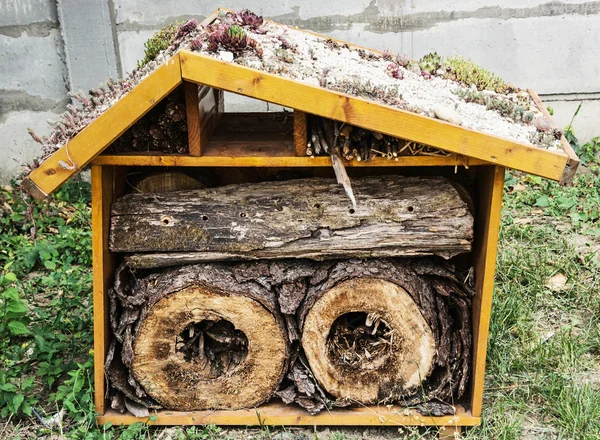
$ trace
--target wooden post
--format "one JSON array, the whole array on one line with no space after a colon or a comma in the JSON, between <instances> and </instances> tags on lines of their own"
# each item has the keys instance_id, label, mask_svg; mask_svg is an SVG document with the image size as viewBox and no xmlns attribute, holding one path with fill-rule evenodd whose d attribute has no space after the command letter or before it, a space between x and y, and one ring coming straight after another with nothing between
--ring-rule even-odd
<instances>
[{"instance_id":1,"label":"wooden post","mask_svg":"<svg viewBox=\"0 0 600 440\"><path fill-rule=\"evenodd\" d=\"M478 190L477 199L476 232L474 246L476 292L472 302L473 344L474 349L473 358L471 399L471 410L474 417L481 417L484 384L485 366L492 302L499 230L500 226L505 168L496 166L478 167L477 174L477 186Z\"/></svg>"},{"instance_id":2,"label":"wooden post","mask_svg":"<svg viewBox=\"0 0 600 440\"><path fill-rule=\"evenodd\" d=\"M294 128L293 132L294 140L294 144L296 156L301 157L306 156L307 142L307 114L303 112L298 110L294 110Z\"/></svg>"},{"instance_id":3,"label":"wooden post","mask_svg":"<svg viewBox=\"0 0 600 440\"><path fill-rule=\"evenodd\" d=\"M94 327L94 357L95 407L98 414L105 414L105 394L104 361L107 353L110 330L109 326L108 299L106 294L111 282L115 266L113 257L108 248L108 236L110 216L110 208L113 198L113 191L114 167L92 166L91 172L92 176L92 232L93 287Z\"/></svg>"}]
</instances>

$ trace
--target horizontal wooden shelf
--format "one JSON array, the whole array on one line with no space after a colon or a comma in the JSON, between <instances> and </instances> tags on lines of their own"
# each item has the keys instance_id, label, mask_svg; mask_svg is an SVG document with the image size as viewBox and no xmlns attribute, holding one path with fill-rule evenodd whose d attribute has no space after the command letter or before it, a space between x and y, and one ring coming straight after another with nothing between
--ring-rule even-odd
<instances>
[{"instance_id":1,"label":"horizontal wooden shelf","mask_svg":"<svg viewBox=\"0 0 600 440\"><path fill-rule=\"evenodd\" d=\"M151 414L157 418L153 421L128 414L121 414L114 410L107 411L105 415L97 416L97 422L101 424L110 423L114 425L128 425L138 422L143 422L152 425L204 425L209 424L239 426L264 425L277 426L285 425L324 426L434 426L438 427L449 426L476 426L480 424L480 417L475 417L461 407L457 407L457 414L450 416L424 416L412 410L408 410L399 406L366 406L355 408L332 409L313 416L300 407L278 403L269 403L255 409L233 410L218 410L181 412L162 410Z\"/></svg>"},{"instance_id":2,"label":"horizontal wooden shelf","mask_svg":"<svg viewBox=\"0 0 600 440\"><path fill-rule=\"evenodd\" d=\"M170 166L193 167L331 167L331 159L326 156L311 157L251 155L243 156L217 156L209 155L197 157L182 155L161 155L146 154L142 155L100 155L93 160L92 165L129 166ZM435 156L402 156L395 160L389 160L385 158L375 158L369 161L349 161L344 163L348 167L383 167L446 166L468 166L489 165L486 161L471 158L454 156L441 157ZM261 150L258 146L254 149L255 154L259 149L262 153L267 147Z\"/></svg>"}]
</instances>

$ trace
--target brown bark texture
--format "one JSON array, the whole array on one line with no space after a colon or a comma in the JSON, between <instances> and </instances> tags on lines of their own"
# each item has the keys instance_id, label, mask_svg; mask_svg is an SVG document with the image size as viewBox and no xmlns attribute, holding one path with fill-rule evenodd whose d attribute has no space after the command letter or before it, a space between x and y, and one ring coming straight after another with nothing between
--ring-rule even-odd
<instances>
[{"instance_id":1,"label":"brown bark texture","mask_svg":"<svg viewBox=\"0 0 600 440\"><path fill-rule=\"evenodd\" d=\"M422 413L435 415L452 414L453 405L460 403L468 382L471 359L471 318L470 313L472 289L460 281L465 274L459 275L447 261L437 257L417 258L356 259L332 261L290 260L226 263L205 263L166 269L145 270L133 269L125 263L117 270L115 283L110 292L110 313L113 336L105 367L112 407L124 411L129 408L175 408L172 401L160 401L152 397L153 385L146 375L145 383L140 382L140 375L134 371L137 344L154 307L168 297L197 287L227 296L249 298L271 314L285 340L284 353L286 360L282 366L279 385L266 393L263 401L276 396L286 403L297 403L313 414L330 407L357 404L362 402L330 394L315 377L302 347L303 330L311 309L332 289L347 282L375 280L379 283L392 283L409 295L426 323L435 347L430 373L417 388L403 388L402 383L382 383L375 401L383 403L393 402L418 408ZM195 336L193 343L198 344L198 332L203 330L196 327L193 335L174 344L184 347ZM168 336L172 339L182 325L179 319L172 319L177 330ZM198 395L203 393L197 382L192 387ZM376 320L372 319L367 330L371 331ZM254 336L246 334L249 347ZM203 335L216 331L218 326L207 330ZM383 335L385 327L382 323L378 333ZM235 336L230 328L225 336ZM260 401L252 401L249 406L256 406ZM182 409L194 409L183 404ZM383 322L392 325L392 319Z\"/></svg>"},{"instance_id":2,"label":"brown bark texture","mask_svg":"<svg viewBox=\"0 0 600 440\"><path fill-rule=\"evenodd\" d=\"M240 184L214 188L158 194L131 193L113 203L110 233L110 249L114 252L140 252L161 254L156 256L149 255L139 267L164 266L167 259L176 264L177 255L163 256L167 252L182 253L180 264L211 260L246 260L292 258L327 259L438 255L447 258L470 251L473 237L473 219L468 203L450 181L442 177L424 178L393 176L374 176L353 179L352 183L358 207L353 208L343 190L334 180L318 178L251 184Z\"/></svg>"}]
</instances>

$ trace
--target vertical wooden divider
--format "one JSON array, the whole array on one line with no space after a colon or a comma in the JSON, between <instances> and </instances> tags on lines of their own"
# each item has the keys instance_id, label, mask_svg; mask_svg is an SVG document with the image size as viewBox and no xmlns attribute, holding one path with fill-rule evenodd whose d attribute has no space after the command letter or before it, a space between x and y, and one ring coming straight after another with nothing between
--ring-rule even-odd
<instances>
[{"instance_id":1,"label":"vertical wooden divider","mask_svg":"<svg viewBox=\"0 0 600 440\"><path fill-rule=\"evenodd\" d=\"M198 90L199 86L191 82L184 81L184 90L186 105L186 111L188 138L189 156L201 156L202 151L201 148L200 125L199 105L198 96Z\"/></svg>"},{"instance_id":2,"label":"vertical wooden divider","mask_svg":"<svg viewBox=\"0 0 600 440\"><path fill-rule=\"evenodd\" d=\"M189 155L198 157L202 155L211 139L223 113L224 109L224 95L223 91L206 86L202 86L190 82L184 81L184 89L186 101L186 110L188 134Z\"/></svg>"},{"instance_id":3,"label":"vertical wooden divider","mask_svg":"<svg viewBox=\"0 0 600 440\"><path fill-rule=\"evenodd\" d=\"M307 148L307 114L304 112L298 110L294 110L293 114L294 120L294 127L293 132L295 152L296 156L301 157L305 157Z\"/></svg>"},{"instance_id":4,"label":"vertical wooden divider","mask_svg":"<svg viewBox=\"0 0 600 440\"><path fill-rule=\"evenodd\" d=\"M113 281L113 277L116 266L116 256L110 252L108 246L108 240L111 206L114 199L124 193L125 187L125 167L99 166L94 164L91 168L92 184L92 232L93 292L94 329L94 373L95 391L94 400L97 413L103 415L107 409L106 404L106 395L104 365L110 340L109 305L107 292Z\"/></svg>"},{"instance_id":5,"label":"vertical wooden divider","mask_svg":"<svg viewBox=\"0 0 600 440\"><path fill-rule=\"evenodd\" d=\"M476 417L481 416L484 387L485 370L494 283L498 238L500 228L505 168L498 166L482 166L477 169L476 188L477 192L474 261L476 283L475 294L472 303L473 346L474 348L473 359L471 397L471 414Z\"/></svg>"}]
</instances>

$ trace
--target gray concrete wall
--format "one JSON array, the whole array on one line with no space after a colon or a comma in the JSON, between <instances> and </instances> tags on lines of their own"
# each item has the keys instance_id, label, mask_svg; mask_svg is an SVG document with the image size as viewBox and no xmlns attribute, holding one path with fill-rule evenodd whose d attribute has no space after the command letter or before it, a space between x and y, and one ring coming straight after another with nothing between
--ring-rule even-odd
<instances>
[{"instance_id":1,"label":"gray concrete wall","mask_svg":"<svg viewBox=\"0 0 600 440\"><path fill-rule=\"evenodd\" d=\"M305 0L300 2L240 0L215 1L181 0L174 2L159 0L0 0L0 151L4 160L0 162L0 181L5 182L17 171L20 161L28 161L38 153L37 145L30 140L26 128L31 127L41 134L47 133L46 121L64 110L68 89L87 89L110 76L117 76L131 70L142 56L144 41L162 26L181 17L201 19L220 6L238 9L246 7L275 20L326 34L364 46L406 53L416 59L433 50L443 55L462 54L517 85L535 89L555 111L555 118L561 126L568 124L580 101L585 103L574 124L577 135L583 141L600 134L600 1L596 1L486 0L375 0ZM239 110L266 110L266 105L229 95L226 100L227 108Z\"/></svg>"}]
</instances>

